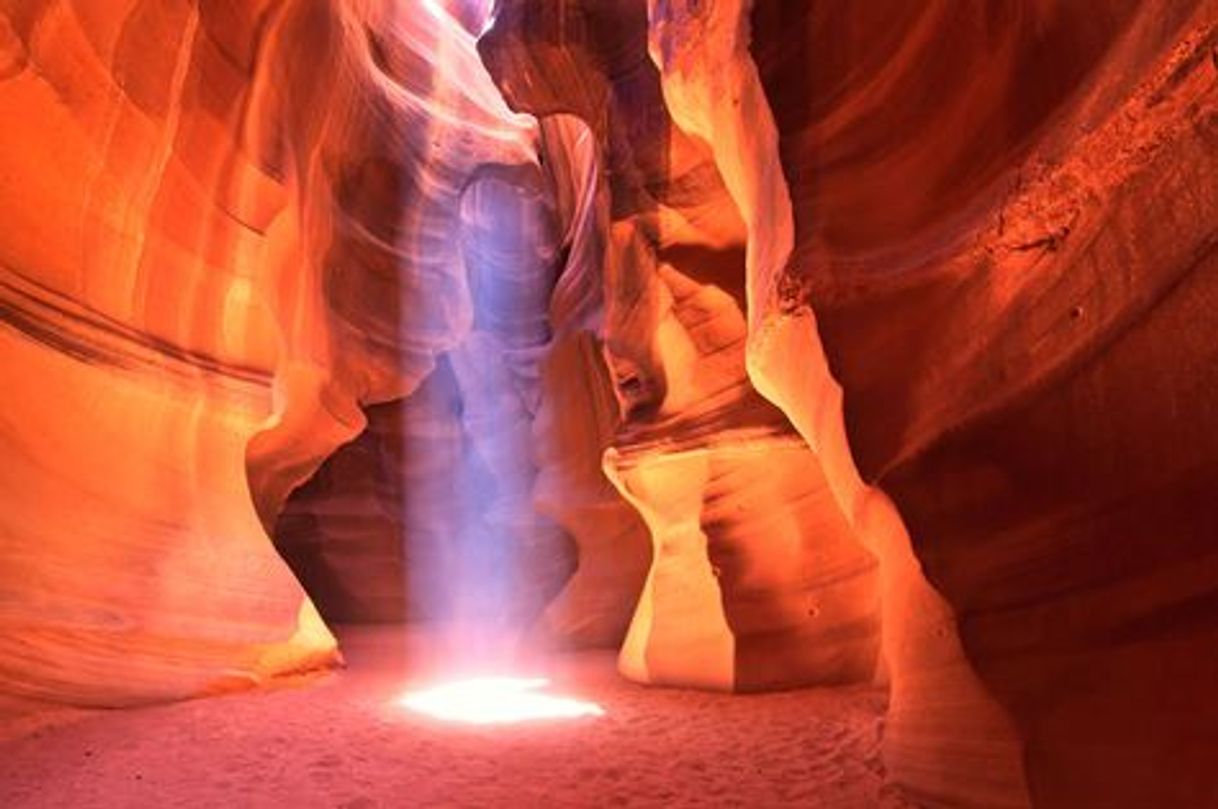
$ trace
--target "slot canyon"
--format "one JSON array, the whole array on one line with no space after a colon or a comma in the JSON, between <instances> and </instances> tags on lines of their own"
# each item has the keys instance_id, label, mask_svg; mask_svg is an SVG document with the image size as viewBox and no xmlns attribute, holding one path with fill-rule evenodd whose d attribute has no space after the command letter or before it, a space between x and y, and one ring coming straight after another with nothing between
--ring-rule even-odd
<instances>
[{"instance_id":1,"label":"slot canyon","mask_svg":"<svg viewBox=\"0 0 1218 809\"><path fill-rule=\"evenodd\" d=\"M1218 356L1218 0L0 0L0 807L762 807L1018 809L1211 809L1218 798L1218 493Z\"/></svg>"}]
</instances>

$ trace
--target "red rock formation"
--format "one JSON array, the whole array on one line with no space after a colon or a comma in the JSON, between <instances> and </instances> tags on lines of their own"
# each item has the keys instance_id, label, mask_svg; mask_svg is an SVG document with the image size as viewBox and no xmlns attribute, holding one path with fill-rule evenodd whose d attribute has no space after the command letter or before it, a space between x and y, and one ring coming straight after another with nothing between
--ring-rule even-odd
<instances>
[{"instance_id":1,"label":"red rock formation","mask_svg":"<svg viewBox=\"0 0 1218 809\"><path fill-rule=\"evenodd\" d=\"M456 345L473 320L456 233L463 183L479 165L535 163L534 123L508 112L477 58L472 36L445 15L396 14L375 4L169 5L142 2L89 10L69 2L20 3L4 11L5 82L0 87L6 158L2 193L5 366L16 381L4 389L4 554L3 681L7 689L65 700L110 704L190 695L336 659L333 640L257 524L270 525L287 494L366 423L359 405L398 398L418 387L440 352ZM90 502L76 515L68 505L83 496Z\"/></svg>"},{"instance_id":2,"label":"red rock formation","mask_svg":"<svg viewBox=\"0 0 1218 809\"><path fill-rule=\"evenodd\" d=\"M223 20L186 6L140 3L82 10L69 3L6 4L2 32L7 67L0 90L4 168L0 189L3 359L0 566L0 681L7 692L79 703L114 705L206 693L335 660L334 640L263 534L250 502L244 473L246 446L273 411L271 388L279 354L275 312L308 312L270 301L286 246L300 232L288 216L271 221L290 195L240 146L243 111L254 107L253 17Z\"/></svg>"},{"instance_id":3,"label":"red rock formation","mask_svg":"<svg viewBox=\"0 0 1218 809\"><path fill-rule=\"evenodd\" d=\"M265 534L268 527L306 585L337 618L481 617L514 603L513 620L558 643L622 643L621 671L638 681L739 690L880 678L892 688L884 758L891 779L926 805L1083 807L1204 806L1213 801L1218 568L1207 474L1214 465L1215 337L1209 314L1218 230L1218 5L1215 0L979 3L513 0L432 2L155 3L135 0L102 8L57 0L0 7L0 361L0 689L69 703L120 704L201 694L336 660L334 641ZM469 571L512 567L489 595Z\"/></svg>"},{"instance_id":4,"label":"red rock formation","mask_svg":"<svg viewBox=\"0 0 1218 809\"><path fill-rule=\"evenodd\" d=\"M1204 337L1173 324L1200 321L1162 309L1166 301L1188 301L1180 280L1203 278L1213 245L1213 3L1110 4L1096 21L1052 4L959 9L789 3L760 5L751 17L740 5L663 2L650 5L651 55L660 69L667 110L681 129L704 139L748 231L749 376L818 450L830 484L858 535L880 558L883 575L886 660L895 692L886 759L896 779L928 802L1048 806L1197 804L1212 786L1196 755L1178 748L1213 721L1206 712L1161 705L1150 671L1169 669L1185 703L1203 704L1216 660L1207 645L1214 621L1203 606L1216 567L1199 539L1213 532L1204 506L1188 492L1207 456ZM587 30L604 30L605 9L555 2L548 17L565 19L558 38L542 12L514 14L517 59L487 54L511 92L534 91L526 104L580 110L588 94L562 86L562 72L536 68L555 50L590 51ZM890 489L914 529L907 533L891 503L867 484ZM1156 426L1155 409L1183 414L1170 435ZM651 188L681 186L662 166ZM1154 398L1131 383L1137 377L1156 380ZM1115 499L1136 492L1138 506L1114 508ZM1072 694L1075 682L1088 682L1094 700ZM1108 562L1095 555L1115 542L1122 551ZM1117 760L1139 763L1128 772L1113 772ZM818 359L823 334L829 364Z\"/></svg>"},{"instance_id":5,"label":"red rock formation","mask_svg":"<svg viewBox=\"0 0 1218 809\"><path fill-rule=\"evenodd\" d=\"M1218 666L1213 650L1214 613L1203 604L1217 582L1211 511L1194 489L1212 455L1207 413L1213 394L1197 371L1213 358L1213 342L1196 314L1213 261L1216 214L1215 3L1121 3L1079 9L1053 6L925 11L909 25L916 34L891 45L853 9L775 4L755 12L753 45L777 123L783 166L794 204L794 254L781 282L790 292L775 308L812 304L833 373L843 384L850 444L865 479L889 491L910 529L914 553L954 613L967 659L1012 719L1022 747L1030 797L1036 806L1204 805L1215 788L1204 737L1215 718L1209 688ZM832 59L786 47L794 27L835 46L888 55L847 71ZM859 14L900 12L878 7Z\"/></svg>"},{"instance_id":6,"label":"red rock formation","mask_svg":"<svg viewBox=\"0 0 1218 809\"><path fill-rule=\"evenodd\" d=\"M592 127L610 173L610 234L604 259L606 352L625 419L606 458L607 470L650 525L656 557L622 654L622 672L644 681L742 689L871 678L875 663L875 561L857 544L832 498L827 496L816 461L783 415L754 391L746 378L742 224L706 145L684 133L666 115L659 76L647 55L647 20L642 6L504 3L479 47L510 101L535 114L576 113ZM773 485L788 475L799 482Z\"/></svg>"}]
</instances>

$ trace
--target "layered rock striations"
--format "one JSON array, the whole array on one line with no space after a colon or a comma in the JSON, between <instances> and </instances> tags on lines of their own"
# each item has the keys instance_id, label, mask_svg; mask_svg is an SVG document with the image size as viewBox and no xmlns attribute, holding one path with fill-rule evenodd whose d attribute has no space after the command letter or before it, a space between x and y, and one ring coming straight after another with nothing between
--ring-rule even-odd
<instances>
[{"instance_id":1,"label":"layered rock striations","mask_svg":"<svg viewBox=\"0 0 1218 809\"><path fill-rule=\"evenodd\" d=\"M609 212L603 261L605 354L623 417L605 459L606 472L642 515L652 533L653 563L621 655L621 671L644 682L744 689L871 679L875 670L878 635L876 562L851 531L820 475L819 463L785 416L756 392L746 375L745 228L707 144L675 124L666 107L660 74L648 55L648 10L639 4L552 3L500 3L493 28L480 40L479 49L510 104L539 116L576 115L594 132L608 179Z\"/></svg>"},{"instance_id":2,"label":"layered rock striations","mask_svg":"<svg viewBox=\"0 0 1218 809\"><path fill-rule=\"evenodd\" d=\"M1052 4L944 7L656 2L649 5L648 34L669 123L652 126L671 141L702 139L721 180L700 183L720 220L742 219L746 233L749 382L780 408L818 454L827 481L857 538L880 559L886 665L894 692L885 759L895 779L927 803L1046 806L1199 804L1213 787L1204 765L1214 622L1205 607L1216 567L1202 538L1213 533L1208 509L1191 492L1209 457L1205 282L1213 251L1214 5L1106 3L1097 16ZM602 6L552 2L546 12L510 11L481 46L501 84L528 108L573 110L613 130L615 94L597 74L627 77L647 68L588 69L630 49L589 41L588 30L632 31ZM647 279L665 272L637 244L662 239L665 189L688 189L687 174L623 147L610 135L604 139L654 192L654 205L629 188L616 194L618 219L635 218L605 262L609 283L650 314L621 324L632 349L618 378L627 414L638 399L658 408L669 393L669 301ZM703 485L686 469L679 487L639 484L638 504L655 533L684 548L698 532L678 513ZM580 64L589 79L567 83L550 64ZM614 258L657 268L614 278ZM1165 702L1155 677L1169 672L1176 696ZM717 592L703 583L688 598L713 604ZM589 98L609 97L609 114L585 109ZM693 672L669 672L666 680L708 683ZM655 103L634 84L629 97L651 111ZM643 417L627 418L624 448ZM693 543L704 572L711 556Z\"/></svg>"},{"instance_id":3,"label":"layered rock striations","mask_svg":"<svg viewBox=\"0 0 1218 809\"><path fill-rule=\"evenodd\" d=\"M221 20L186 5L134 3L84 9L68 2L7 4L2 34L11 65L0 88L5 175L0 185L3 340L2 520L0 679L6 692L78 703L114 705L206 693L335 660L334 640L265 537L250 502L245 476L246 445L273 413L272 390L280 349L271 290L279 271L273 258L297 232L287 217L274 221L291 194L243 148L241 128L254 88L253 15Z\"/></svg>"},{"instance_id":4,"label":"layered rock striations","mask_svg":"<svg viewBox=\"0 0 1218 809\"><path fill-rule=\"evenodd\" d=\"M503 618L504 626L558 643L621 644L620 670L639 682L739 690L877 680L891 687L883 756L890 779L921 803L947 806L1204 806L1213 794L1218 569L1212 499L1215 338L1210 317L1218 235L1218 5L1211 0L935 4L717 0L202 3L123 2L96 8L63 0L0 7L0 353L0 688L28 697L110 706L208 693L336 661L335 642L267 534L331 619Z\"/></svg>"},{"instance_id":5,"label":"layered rock striations","mask_svg":"<svg viewBox=\"0 0 1218 809\"><path fill-rule=\"evenodd\" d=\"M1212 334L1201 315L1214 262L1218 72L1213 62L1218 6L1190 3L1106 3L1083 10L1060 5L908 10L757 5L751 43L777 124L782 164L793 204L794 254L777 281L775 328L810 305L833 373L842 384L849 444L864 479L890 494L906 523L921 568L952 610L967 661L1013 721L1031 800L1037 806L1203 805L1216 786L1202 759L1210 755L1215 614L1204 605L1217 582L1211 510L1194 490L1213 454L1209 425L1213 392L1202 369L1214 359ZM866 14L909 13L909 35L890 45ZM825 43L826 60L787 47L793 27ZM878 57L853 66L830 54L845 47ZM758 354L792 352L779 336Z\"/></svg>"},{"instance_id":6,"label":"layered rock striations","mask_svg":"<svg viewBox=\"0 0 1218 809\"><path fill-rule=\"evenodd\" d=\"M0 200L3 217L4 407L3 682L7 691L74 702L117 704L198 694L336 660L333 639L265 536L288 493L367 422L360 406L399 398L419 387L440 353L459 344L475 320L456 234L465 182L482 165L536 165L536 124L507 110L476 56L473 35L437 6L425 16L368 3L188 4L133 2L98 8L54 2L10 4L3 13L5 171Z\"/></svg>"}]
</instances>

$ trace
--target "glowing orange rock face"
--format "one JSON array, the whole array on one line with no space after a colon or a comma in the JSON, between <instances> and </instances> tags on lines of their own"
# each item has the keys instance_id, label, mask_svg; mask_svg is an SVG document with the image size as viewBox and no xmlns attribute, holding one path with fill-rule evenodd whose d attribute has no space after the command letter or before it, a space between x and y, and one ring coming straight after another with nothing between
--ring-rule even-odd
<instances>
[{"instance_id":1,"label":"glowing orange rock face","mask_svg":"<svg viewBox=\"0 0 1218 809\"><path fill-rule=\"evenodd\" d=\"M606 471L647 521L655 547L651 570L620 661L623 672L641 681L704 686L732 690L869 680L874 675L878 642L878 593L875 558L858 543L826 485L817 460L783 415L753 390L744 373L745 320L734 297L715 285L703 284L668 265L657 266L651 253L636 241L628 246L620 241L618 290L642 290L642 294L613 300L606 329L610 361L619 371L628 416L606 458ZM704 273L713 268L714 255L702 254L697 268ZM728 253L720 261L739 261L739 253Z\"/></svg>"},{"instance_id":2,"label":"glowing orange rock face","mask_svg":"<svg viewBox=\"0 0 1218 809\"><path fill-rule=\"evenodd\" d=\"M501 4L494 27L479 45L510 101L534 113L577 112L591 128L608 175L609 210L603 271L605 352L623 415L606 458L606 471L648 524L654 548L651 570L623 649L620 668L639 681L733 689L864 680L874 676L878 638L875 562L853 537L819 475L818 464L782 413L755 393L745 372L744 228L706 144L684 133L665 115L662 88L647 52L647 22L643 7L607 4L594 8L553 5L534 19L524 5ZM564 28L530 38L529 21L551 19L564 18Z\"/></svg>"},{"instance_id":3,"label":"glowing orange rock face","mask_svg":"<svg viewBox=\"0 0 1218 809\"><path fill-rule=\"evenodd\" d=\"M626 262L666 247L662 215L693 198L717 201L710 221L743 221L747 277L747 379L783 412L817 453L826 480L853 533L880 560L884 653L894 699L885 743L888 772L928 803L987 806L1133 806L1193 802L1214 790L1213 775L1197 758L1167 752L1214 723L1214 611L1191 600L1186 628L1176 621L1182 593L1212 592L1218 583L1211 514L1195 494L1195 471L1212 465L1212 386L1194 374L1213 360L1213 339L1196 306L1208 298L1215 216L1213 2L1099 4L1100 12L1051 3L955 8L910 4L649 2L645 31L633 5L552 1L544 12L509 1L482 47L488 63L526 110L570 109L603 126L605 147L628 165L614 189L614 217L643 236L624 235L616 255ZM642 462L619 475L651 505L649 523L672 559L658 558L652 576L697 583L668 605L705 618L716 602L704 531L691 519L702 483L693 460L668 480ZM655 403L692 386L667 374L694 355L660 314L666 305L649 269L614 280L611 250L609 284L647 316L621 321L617 379L637 424ZM645 131L666 146L694 136L705 142L719 178L695 182L649 150L624 148L618 130ZM710 675L664 667L665 681L729 682L727 625L695 620L680 642L702 644L697 660ZM640 123L629 110L653 109L638 42L647 35L665 112ZM628 642L627 671L647 679L648 632ZM1198 708L1158 711L1162 691L1153 673L1170 671L1173 693ZM663 604L653 596L639 617L664 635ZM1076 698L1068 683L1081 684L1095 699ZM1166 735L1151 742L1141 730L1152 725ZM537 21L561 17L561 33Z\"/></svg>"},{"instance_id":4,"label":"glowing orange rock face","mask_svg":"<svg viewBox=\"0 0 1218 809\"><path fill-rule=\"evenodd\" d=\"M1218 178L1213 0L961 4L504 0L488 33L487 2L77 3L9 2L0 20L0 689L22 695L107 706L204 694L335 661L334 640L266 537L277 518L284 552L318 553L364 601L336 589L353 617L386 617L422 597L398 573L441 570L471 493L444 477L477 459L478 530L533 553L519 571L525 625L559 643L622 643L621 670L638 681L735 690L887 678L893 699L884 742L887 773L926 803L985 807L1196 806L1213 793L1215 531L1210 483L1216 446L1212 287Z\"/></svg>"},{"instance_id":5,"label":"glowing orange rock face","mask_svg":"<svg viewBox=\"0 0 1218 809\"><path fill-rule=\"evenodd\" d=\"M508 112L477 58L472 35L445 14L420 16L359 3L171 6L140 2L91 9L54 2L10 5L0 16L2 134L6 177L0 185L2 304L4 530L0 536L0 589L8 606L0 617L0 682L7 691L74 702L120 704L204 693L336 661L334 640L264 534L289 491L365 424L359 404L397 398L419 386L440 350L455 345L473 318L456 234L463 183L480 164L535 164L534 123Z\"/></svg>"},{"instance_id":6,"label":"glowing orange rock face","mask_svg":"<svg viewBox=\"0 0 1218 809\"><path fill-rule=\"evenodd\" d=\"M104 706L167 699L231 688L336 660L335 642L297 583L270 548L249 500L244 471L246 444L271 414L277 337L270 290L278 271L269 256L298 231L265 215L268 207L281 207L285 192L238 145L237 120L252 86L239 29L218 42L209 21L185 5L165 10L141 3L82 14L68 3L26 4L4 13L5 48L23 54L0 86L5 180L0 186L0 305L4 314L0 345L5 381L0 387L0 478L3 488L0 578L0 687L22 695Z\"/></svg>"}]
</instances>

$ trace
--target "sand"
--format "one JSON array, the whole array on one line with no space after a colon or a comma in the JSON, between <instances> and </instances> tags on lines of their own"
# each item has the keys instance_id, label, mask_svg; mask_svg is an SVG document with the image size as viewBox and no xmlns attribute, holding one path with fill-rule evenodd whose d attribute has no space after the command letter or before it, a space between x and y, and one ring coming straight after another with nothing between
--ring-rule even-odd
<instances>
[{"instance_id":1,"label":"sand","mask_svg":"<svg viewBox=\"0 0 1218 809\"><path fill-rule=\"evenodd\" d=\"M434 678L426 641L393 627L342 631L349 667L333 675L266 690L125 711L60 711L9 721L0 740L0 806L7 807L397 807L789 806L846 808L911 806L884 785L878 750L886 695L879 689L859 687L738 696L635 686L617 677L612 653L569 653L529 663L532 672L552 678L555 691L598 702L604 716L498 726L447 725L411 713L396 703L410 681Z\"/></svg>"}]
</instances>

